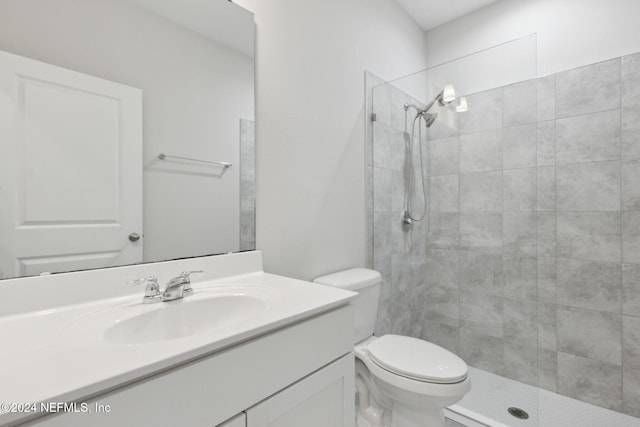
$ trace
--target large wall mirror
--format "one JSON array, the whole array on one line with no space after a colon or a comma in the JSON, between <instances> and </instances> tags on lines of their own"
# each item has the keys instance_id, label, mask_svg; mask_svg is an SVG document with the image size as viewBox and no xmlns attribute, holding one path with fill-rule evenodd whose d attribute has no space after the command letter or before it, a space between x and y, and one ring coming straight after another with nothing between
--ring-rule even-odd
<instances>
[{"instance_id":1,"label":"large wall mirror","mask_svg":"<svg viewBox=\"0 0 640 427\"><path fill-rule=\"evenodd\" d=\"M255 249L254 15L228 0L0 0L0 279L165 260Z\"/></svg>"}]
</instances>

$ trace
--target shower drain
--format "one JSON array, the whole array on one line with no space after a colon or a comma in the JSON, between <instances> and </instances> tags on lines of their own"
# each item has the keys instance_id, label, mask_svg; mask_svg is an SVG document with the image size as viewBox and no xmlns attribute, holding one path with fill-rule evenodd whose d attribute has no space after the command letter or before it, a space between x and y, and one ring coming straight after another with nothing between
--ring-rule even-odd
<instances>
[{"instance_id":1,"label":"shower drain","mask_svg":"<svg viewBox=\"0 0 640 427\"><path fill-rule=\"evenodd\" d=\"M515 407L509 407L508 410L509 414L519 419L527 419L529 418L529 414L525 411L522 409Z\"/></svg>"}]
</instances>

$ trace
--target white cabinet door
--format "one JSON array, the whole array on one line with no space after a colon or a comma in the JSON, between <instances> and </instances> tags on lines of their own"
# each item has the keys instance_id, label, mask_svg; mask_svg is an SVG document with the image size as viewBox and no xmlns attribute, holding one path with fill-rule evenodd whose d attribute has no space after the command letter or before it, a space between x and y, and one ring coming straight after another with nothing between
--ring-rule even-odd
<instances>
[{"instance_id":1,"label":"white cabinet door","mask_svg":"<svg viewBox=\"0 0 640 427\"><path fill-rule=\"evenodd\" d=\"M142 92L137 89L19 56L0 51L0 182L0 278L135 263L142 262L142 240L132 243L127 236L132 233L142 234Z\"/></svg>"},{"instance_id":2,"label":"white cabinet door","mask_svg":"<svg viewBox=\"0 0 640 427\"><path fill-rule=\"evenodd\" d=\"M247 417L247 427L353 427L355 421L354 416L354 356L350 354L301 380L293 385L246 411Z\"/></svg>"},{"instance_id":3,"label":"white cabinet door","mask_svg":"<svg viewBox=\"0 0 640 427\"><path fill-rule=\"evenodd\" d=\"M242 413L225 422L217 426L218 427L246 427L246 417L245 413Z\"/></svg>"}]
</instances>

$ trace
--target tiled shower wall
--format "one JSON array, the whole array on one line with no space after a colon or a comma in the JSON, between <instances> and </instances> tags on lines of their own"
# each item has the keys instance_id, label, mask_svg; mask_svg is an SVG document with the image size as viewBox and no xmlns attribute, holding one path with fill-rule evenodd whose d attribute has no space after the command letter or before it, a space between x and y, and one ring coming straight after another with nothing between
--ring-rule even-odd
<instances>
[{"instance_id":1,"label":"tiled shower wall","mask_svg":"<svg viewBox=\"0 0 640 427\"><path fill-rule=\"evenodd\" d=\"M470 365L618 411L640 416L640 53L468 96L469 112L457 114L457 124L443 133L434 126L429 147L429 226L412 230L413 249L403 246L398 213L402 210L402 159L396 159L391 140L403 137L400 124L378 104L389 103L388 111L402 111L401 93L387 84L389 95L374 88L373 107L384 111L373 126L372 170L373 266L382 272L385 282L377 333L393 332L422 337L460 354Z\"/></svg>"},{"instance_id":2,"label":"tiled shower wall","mask_svg":"<svg viewBox=\"0 0 640 427\"><path fill-rule=\"evenodd\" d=\"M376 328L377 335L390 332L421 337L424 318L426 283L424 279L424 269L426 265L426 221L416 222L411 233L403 233L400 222L404 204L404 189L408 180L406 146L404 137L405 121L404 103L421 104L393 86L385 84L368 74L368 82L373 81L380 85L374 88L371 107L375 114L375 122L369 124L369 131L374 142L368 149L368 163L369 181L373 190L369 198L369 226L373 237L370 241L370 264L382 274L381 300L379 306ZM417 132L412 154L415 164L416 202L415 214L421 214L423 197L420 185L419 152ZM424 131L422 141L424 160L428 163L428 149L426 133Z\"/></svg>"}]
</instances>

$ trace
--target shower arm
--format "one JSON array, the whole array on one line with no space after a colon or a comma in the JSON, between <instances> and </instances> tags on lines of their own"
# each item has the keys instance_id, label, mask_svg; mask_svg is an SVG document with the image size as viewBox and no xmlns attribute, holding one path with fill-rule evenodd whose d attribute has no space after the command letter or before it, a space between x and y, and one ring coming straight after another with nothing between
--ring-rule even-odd
<instances>
[{"instance_id":1,"label":"shower arm","mask_svg":"<svg viewBox=\"0 0 640 427\"><path fill-rule=\"evenodd\" d=\"M441 106L445 106L446 105L443 101L444 91L442 91L423 109L419 108L418 106L414 104L410 104L406 103L404 106L405 111L408 111L409 108L414 108L417 112L418 115L427 113L433 106L437 101Z\"/></svg>"}]
</instances>

